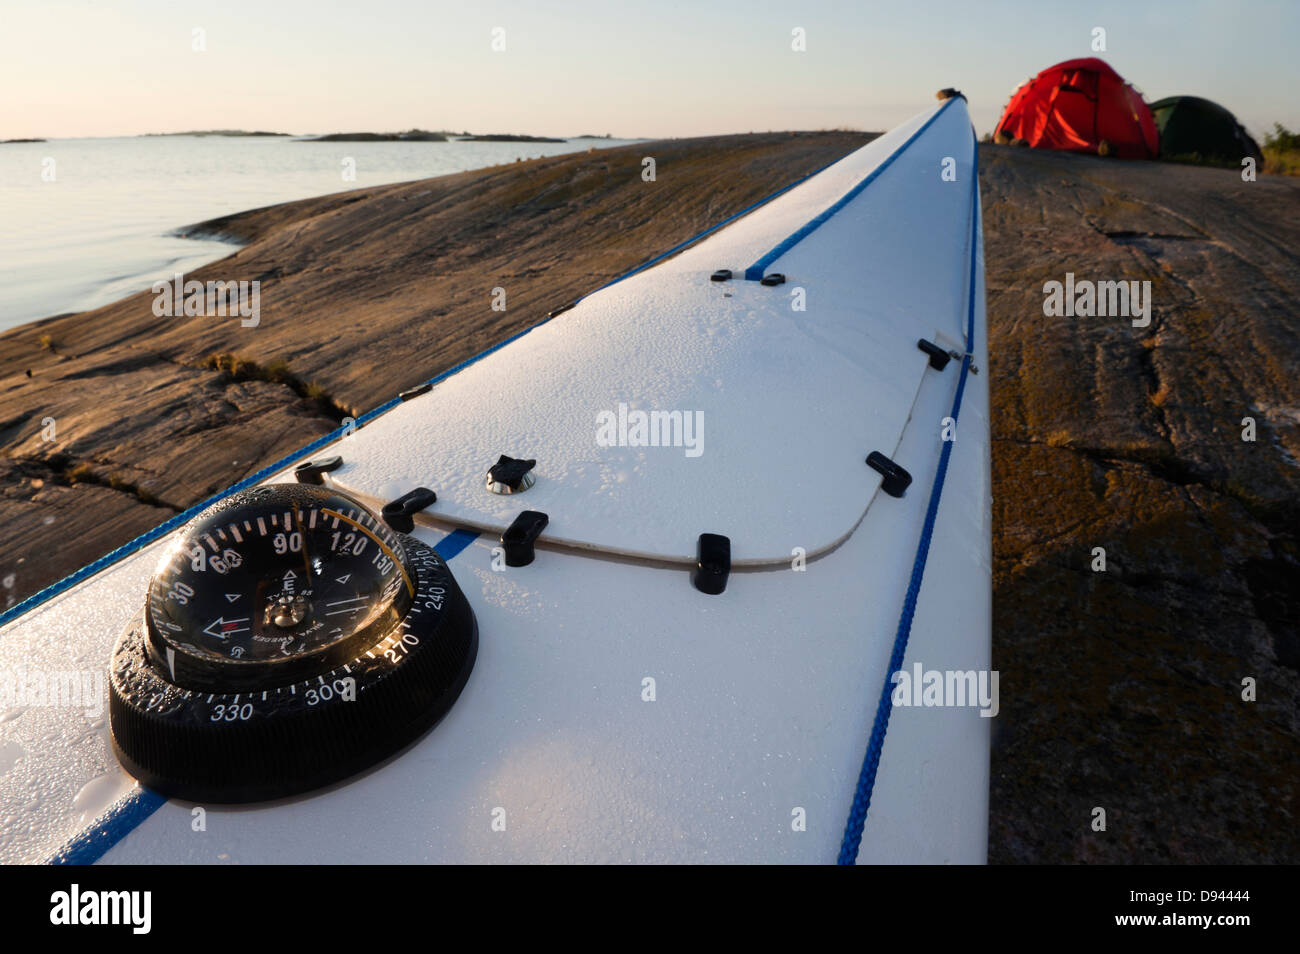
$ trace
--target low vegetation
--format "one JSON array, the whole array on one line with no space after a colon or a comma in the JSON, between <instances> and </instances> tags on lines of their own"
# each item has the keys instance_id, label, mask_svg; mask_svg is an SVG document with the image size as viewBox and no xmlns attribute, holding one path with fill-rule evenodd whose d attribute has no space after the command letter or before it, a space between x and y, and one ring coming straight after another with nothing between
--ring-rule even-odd
<instances>
[{"instance_id":1,"label":"low vegetation","mask_svg":"<svg viewBox=\"0 0 1300 954\"><path fill-rule=\"evenodd\" d=\"M202 365L206 369L220 372L226 381L260 381L284 385L300 397L315 404L322 412L338 420L351 415L350 410L337 403L325 387L319 382L302 380L292 373L287 362L281 359L276 359L264 364L244 356L229 352L222 352L209 355Z\"/></svg>"},{"instance_id":2,"label":"low vegetation","mask_svg":"<svg viewBox=\"0 0 1300 954\"><path fill-rule=\"evenodd\" d=\"M263 365L249 358L228 352L210 354L203 364L207 369L222 372L235 381L248 380L256 380L274 383L288 384L293 379L286 361L277 359Z\"/></svg>"},{"instance_id":3,"label":"low vegetation","mask_svg":"<svg viewBox=\"0 0 1300 954\"><path fill-rule=\"evenodd\" d=\"M1263 149L1265 159L1263 168L1265 172L1288 175L1300 175L1300 133L1294 133L1279 123L1275 123L1273 131L1265 135Z\"/></svg>"}]
</instances>

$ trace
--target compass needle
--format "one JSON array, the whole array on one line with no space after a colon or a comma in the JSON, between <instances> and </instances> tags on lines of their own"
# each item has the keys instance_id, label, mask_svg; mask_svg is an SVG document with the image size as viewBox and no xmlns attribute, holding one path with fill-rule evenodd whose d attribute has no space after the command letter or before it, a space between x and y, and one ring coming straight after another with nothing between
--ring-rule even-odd
<instances>
[{"instance_id":1,"label":"compass needle","mask_svg":"<svg viewBox=\"0 0 1300 954\"><path fill-rule=\"evenodd\" d=\"M305 575L308 585L310 585L312 575L311 570L311 564L309 558L310 538L303 533L302 521L298 503L295 501L293 505L293 512L296 531L303 537L303 543L302 550Z\"/></svg>"}]
</instances>

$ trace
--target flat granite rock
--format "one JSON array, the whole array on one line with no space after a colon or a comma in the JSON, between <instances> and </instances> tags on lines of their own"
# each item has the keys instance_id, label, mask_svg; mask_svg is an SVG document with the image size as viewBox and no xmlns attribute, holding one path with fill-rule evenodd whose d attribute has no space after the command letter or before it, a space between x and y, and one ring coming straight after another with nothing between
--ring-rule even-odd
<instances>
[{"instance_id":1,"label":"flat granite rock","mask_svg":"<svg viewBox=\"0 0 1300 954\"><path fill-rule=\"evenodd\" d=\"M1300 749L1300 603L1300 467L1300 179L1267 176L1246 184L1235 171L984 146L981 151L993 407L994 666L1002 672L1002 710L995 725L990 816L990 861L1013 863L1296 863L1297 753ZM1153 308L1149 326L1136 328L1129 319L1045 317L1044 283L1064 280L1067 270L1079 279L1151 281ZM1256 679L1257 702L1242 701L1242 679ZM1257 440L1242 441L1242 418L1256 420ZM1092 831L1093 810L1106 809L1107 831ZM1105 549L1106 572L1092 570L1095 547Z\"/></svg>"}]
</instances>

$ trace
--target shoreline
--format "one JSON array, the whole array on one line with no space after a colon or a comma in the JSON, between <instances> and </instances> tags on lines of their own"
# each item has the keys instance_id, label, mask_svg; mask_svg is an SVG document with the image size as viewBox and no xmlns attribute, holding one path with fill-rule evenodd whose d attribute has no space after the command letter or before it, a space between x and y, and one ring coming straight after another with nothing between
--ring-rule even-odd
<instances>
[{"instance_id":1,"label":"shoreline","mask_svg":"<svg viewBox=\"0 0 1300 954\"><path fill-rule=\"evenodd\" d=\"M15 178L15 203L8 254L0 268L0 325L6 328L59 313L94 309L113 303L179 270L189 272L230 252L191 226L217 216L343 191L418 180L513 161L518 157L562 154L631 143L574 141L555 144L499 143L324 144L310 156L287 144L287 137L166 137L64 142L50 146L13 146L26 152L7 161L3 170ZM22 176L45 156L56 157L64 174L41 190L21 191ZM145 203L133 202L129 196L171 176L176 178L163 194ZM119 164L119 183L87 171Z\"/></svg>"}]
</instances>

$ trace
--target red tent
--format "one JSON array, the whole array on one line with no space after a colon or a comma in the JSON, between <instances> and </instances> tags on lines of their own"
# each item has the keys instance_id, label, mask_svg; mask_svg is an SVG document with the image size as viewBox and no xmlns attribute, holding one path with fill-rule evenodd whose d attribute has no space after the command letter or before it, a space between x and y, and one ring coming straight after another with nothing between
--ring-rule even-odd
<instances>
[{"instance_id":1,"label":"red tent","mask_svg":"<svg viewBox=\"0 0 1300 954\"><path fill-rule=\"evenodd\" d=\"M1042 71L1015 91L998 124L997 133L1008 138L1026 140L1030 146L1059 150L1110 154L1125 158L1155 158L1158 151L1157 131L1152 115L1141 96L1106 63L1096 58L1081 58L1060 63Z\"/></svg>"}]
</instances>

